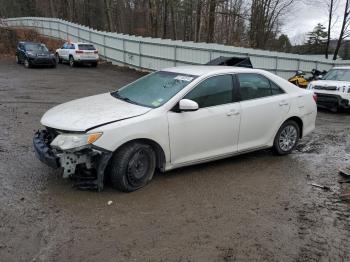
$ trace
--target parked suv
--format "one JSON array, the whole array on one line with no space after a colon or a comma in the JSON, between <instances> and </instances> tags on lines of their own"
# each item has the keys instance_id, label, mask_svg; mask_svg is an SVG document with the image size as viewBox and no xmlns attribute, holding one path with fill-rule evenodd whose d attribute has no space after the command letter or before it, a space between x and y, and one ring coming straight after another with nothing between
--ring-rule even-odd
<instances>
[{"instance_id":1,"label":"parked suv","mask_svg":"<svg viewBox=\"0 0 350 262\"><path fill-rule=\"evenodd\" d=\"M54 54L51 54L45 45L41 43L29 42L19 42L17 46L16 55L16 61L19 65L23 63L26 68L28 68L34 66L43 66L43 65L47 66L56 67L56 62Z\"/></svg>"},{"instance_id":2,"label":"parked suv","mask_svg":"<svg viewBox=\"0 0 350 262\"><path fill-rule=\"evenodd\" d=\"M346 67L336 67L330 70L321 80L313 81L308 85L308 90L313 90L316 95L317 93L317 105L320 107L329 109L334 112L338 111L338 109L346 109L350 108L350 67L348 66Z\"/></svg>"},{"instance_id":3,"label":"parked suv","mask_svg":"<svg viewBox=\"0 0 350 262\"><path fill-rule=\"evenodd\" d=\"M84 63L91 64L91 66L96 67L98 64L99 57L97 49L92 44L88 43L84 43L78 42L79 43L65 42L62 47L56 50L56 58L57 62L61 63L64 62L69 62L70 67L74 67L77 64L82 64Z\"/></svg>"}]
</instances>

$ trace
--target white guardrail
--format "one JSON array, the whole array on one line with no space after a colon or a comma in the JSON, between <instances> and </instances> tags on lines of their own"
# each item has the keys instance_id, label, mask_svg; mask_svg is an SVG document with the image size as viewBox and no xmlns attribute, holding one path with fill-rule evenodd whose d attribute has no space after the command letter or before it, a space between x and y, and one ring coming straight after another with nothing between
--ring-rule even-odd
<instances>
[{"instance_id":1,"label":"white guardrail","mask_svg":"<svg viewBox=\"0 0 350 262\"><path fill-rule=\"evenodd\" d=\"M276 74L284 78L290 78L298 69L308 73L313 69L324 70L328 70L334 66L341 66L350 65L350 60L343 60L336 61L324 59L317 59L310 56L260 50L215 44L189 42L137 36L95 30L88 27L63 20L54 18L21 17L19 18L11 18L2 20L10 27L27 27L35 29L45 36L57 38L64 40L90 42L94 44L98 49L101 57L115 64L143 70L157 70L169 67L187 65L204 64L211 60L221 56L250 57L253 67L266 70Z\"/></svg>"}]
</instances>

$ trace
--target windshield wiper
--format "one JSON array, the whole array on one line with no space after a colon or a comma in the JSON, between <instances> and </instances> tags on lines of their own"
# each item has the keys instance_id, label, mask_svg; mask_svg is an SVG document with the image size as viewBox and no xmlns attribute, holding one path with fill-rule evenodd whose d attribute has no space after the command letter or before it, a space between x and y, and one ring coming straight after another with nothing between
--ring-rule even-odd
<instances>
[{"instance_id":1,"label":"windshield wiper","mask_svg":"<svg viewBox=\"0 0 350 262\"><path fill-rule=\"evenodd\" d=\"M119 94L117 93L119 92L114 92L113 95L115 97L126 102L138 105L141 105L142 107L142 105L126 97L124 97Z\"/></svg>"}]
</instances>

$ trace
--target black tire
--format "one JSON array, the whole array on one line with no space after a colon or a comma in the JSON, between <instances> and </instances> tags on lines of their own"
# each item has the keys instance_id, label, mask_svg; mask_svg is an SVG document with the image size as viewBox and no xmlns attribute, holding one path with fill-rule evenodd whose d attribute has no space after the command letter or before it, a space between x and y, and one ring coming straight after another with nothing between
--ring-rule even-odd
<instances>
[{"instance_id":1,"label":"black tire","mask_svg":"<svg viewBox=\"0 0 350 262\"><path fill-rule=\"evenodd\" d=\"M57 64L54 64L50 67L52 68L56 68L57 66Z\"/></svg>"},{"instance_id":2,"label":"black tire","mask_svg":"<svg viewBox=\"0 0 350 262\"><path fill-rule=\"evenodd\" d=\"M70 67L75 67L76 64L72 55L71 57L70 55L69 59L69 63Z\"/></svg>"},{"instance_id":3,"label":"black tire","mask_svg":"<svg viewBox=\"0 0 350 262\"><path fill-rule=\"evenodd\" d=\"M58 53L55 54L56 62L58 64L62 64L62 59L60 58Z\"/></svg>"},{"instance_id":4,"label":"black tire","mask_svg":"<svg viewBox=\"0 0 350 262\"><path fill-rule=\"evenodd\" d=\"M275 137L273 147L274 152L278 155L286 155L291 153L295 148L299 140L300 136L300 130L299 126L295 121L291 120L286 120L288 121L284 122L278 131Z\"/></svg>"},{"instance_id":5,"label":"black tire","mask_svg":"<svg viewBox=\"0 0 350 262\"><path fill-rule=\"evenodd\" d=\"M95 67L95 69L98 65L98 62L93 62L92 64L91 62L91 67Z\"/></svg>"},{"instance_id":6,"label":"black tire","mask_svg":"<svg viewBox=\"0 0 350 262\"><path fill-rule=\"evenodd\" d=\"M31 66L31 64L27 58L25 58L24 63L25 68L30 68Z\"/></svg>"},{"instance_id":7,"label":"black tire","mask_svg":"<svg viewBox=\"0 0 350 262\"><path fill-rule=\"evenodd\" d=\"M16 57L16 62L17 64L21 64L21 62L17 54Z\"/></svg>"},{"instance_id":8,"label":"black tire","mask_svg":"<svg viewBox=\"0 0 350 262\"><path fill-rule=\"evenodd\" d=\"M119 149L114 155L111 162L110 167L110 177L113 187L121 191L126 192L131 192L141 188L147 184L152 178L154 174L156 166L156 156L155 152L151 146L147 144L138 142L133 142L135 143L128 144Z\"/></svg>"}]
</instances>

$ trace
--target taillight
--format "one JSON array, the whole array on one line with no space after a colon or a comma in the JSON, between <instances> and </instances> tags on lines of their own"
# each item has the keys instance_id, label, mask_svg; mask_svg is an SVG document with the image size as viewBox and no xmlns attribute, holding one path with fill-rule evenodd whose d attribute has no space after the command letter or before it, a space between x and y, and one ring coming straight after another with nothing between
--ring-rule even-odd
<instances>
[{"instance_id":1,"label":"taillight","mask_svg":"<svg viewBox=\"0 0 350 262\"><path fill-rule=\"evenodd\" d=\"M93 52L96 54L98 54L98 51L96 50Z\"/></svg>"},{"instance_id":2,"label":"taillight","mask_svg":"<svg viewBox=\"0 0 350 262\"><path fill-rule=\"evenodd\" d=\"M314 93L313 96L314 101L317 102L317 94Z\"/></svg>"},{"instance_id":3,"label":"taillight","mask_svg":"<svg viewBox=\"0 0 350 262\"><path fill-rule=\"evenodd\" d=\"M75 54L80 54L84 53L84 51L78 50L74 51L77 53Z\"/></svg>"}]
</instances>

